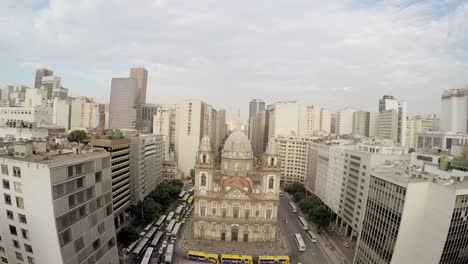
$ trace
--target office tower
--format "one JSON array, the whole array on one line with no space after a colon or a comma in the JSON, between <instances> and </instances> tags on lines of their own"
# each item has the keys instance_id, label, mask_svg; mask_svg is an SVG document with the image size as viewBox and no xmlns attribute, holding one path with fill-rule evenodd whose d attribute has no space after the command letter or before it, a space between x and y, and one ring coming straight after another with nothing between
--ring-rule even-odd
<instances>
[{"instance_id":1,"label":"office tower","mask_svg":"<svg viewBox=\"0 0 468 264\"><path fill-rule=\"evenodd\" d=\"M59 87L53 90L52 98L56 98L56 97L60 99L65 100L68 98L68 89L67 89L63 87Z\"/></svg>"},{"instance_id":2,"label":"office tower","mask_svg":"<svg viewBox=\"0 0 468 264\"><path fill-rule=\"evenodd\" d=\"M214 145L214 149L215 151L219 151L221 146L222 146L227 134L226 114L226 110L222 109L221 109L217 111L216 119L216 141Z\"/></svg>"},{"instance_id":3,"label":"office tower","mask_svg":"<svg viewBox=\"0 0 468 264\"><path fill-rule=\"evenodd\" d=\"M85 130L92 129L96 128L97 122L97 105L92 98L82 97L75 97L71 102L70 125L70 129L75 130Z\"/></svg>"},{"instance_id":4,"label":"office tower","mask_svg":"<svg viewBox=\"0 0 468 264\"><path fill-rule=\"evenodd\" d=\"M154 117L157 112L157 110L159 107L159 105L153 104L143 104L141 110L141 116L139 132L140 131L144 133L152 133L153 131L153 125Z\"/></svg>"},{"instance_id":5,"label":"office tower","mask_svg":"<svg viewBox=\"0 0 468 264\"><path fill-rule=\"evenodd\" d=\"M28 88L30 89L26 89L25 95L25 99L23 105L24 106L40 106L44 107L47 106L47 91L42 89Z\"/></svg>"},{"instance_id":6,"label":"office tower","mask_svg":"<svg viewBox=\"0 0 468 264\"><path fill-rule=\"evenodd\" d=\"M47 99L53 99L53 91L56 90L60 89L61 85L61 78L57 76L44 76L42 79L42 84L41 89L43 89L47 91Z\"/></svg>"},{"instance_id":7,"label":"office tower","mask_svg":"<svg viewBox=\"0 0 468 264\"><path fill-rule=\"evenodd\" d=\"M344 108L336 113L335 128L335 133L339 135L348 135L353 133L353 117L354 113L358 111L358 110L350 108Z\"/></svg>"},{"instance_id":8,"label":"office tower","mask_svg":"<svg viewBox=\"0 0 468 264\"><path fill-rule=\"evenodd\" d=\"M175 148L175 131L176 113L176 109L175 105L160 105L157 109L155 115L153 119L153 134L159 135L163 135L164 146L165 160L169 160L170 154L174 152Z\"/></svg>"},{"instance_id":9,"label":"office tower","mask_svg":"<svg viewBox=\"0 0 468 264\"><path fill-rule=\"evenodd\" d=\"M127 136L130 140L130 172L132 179L132 183L131 200L133 205L147 197L148 194L156 188L157 184L162 181L163 173L164 148L163 135L145 134L137 134L133 136Z\"/></svg>"},{"instance_id":10,"label":"office tower","mask_svg":"<svg viewBox=\"0 0 468 264\"><path fill-rule=\"evenodd\" d=\"M416 147L417 137L418 134L423 132L430 131L435 131L436 125L436 119L435 115L430 115L432 116L417 116L410 118L409 117L407 121L406 138L406 146L410 148L414 148Z\"/></svg>"},{"instance_id":11,"label":"office tower","mask_svg":"<svg viewBox=\"0 0 468 264\"><path fill-rule=\"evenodd\" d=\"M109 104L99 104L98 107L98 126L99 130L103 131L109 127Z\"/></svg>"},{"instance_id":12,"label":"office tower","mask_svg":"<svg viewBox=\"0 0 468 264\"><path fill-rule=\"evenodd\" d=\"M468 107L467 103L468 97L468 84L465 88L457 89L452 89L444 91L441 97L442 100L440 122L440 126L441 130L449 132L458 132L468 134Z\"/></svg>"},{"instance_id":13,"label":"office tower","mask_svg":"<svg viewBox=\"0 0 468 264\"><path fill-rule=\"evenodd\" d=\"M52 121L56 126L65 128L65 131L68 131L70 128L70 121L71 105L69 101L60 99L58 98L54 98L53 105L53 119Z\"/></svg>"},{"instance_id":14,"label":"office tower","mask_svg":"<svg viewBox=\"0 0 468 264\"><path fill-rule=\"evenodd\" d=\"M35 123L37 127L39 127L52 124L53 120L52 112L53 114L52 107L46 107L36 106L34 107L0 107L0 126L6 126L8 122L17 121L22 121L31 123Z\"/></svg>"},{"instance_id":15,"label":"office tower","mask_svg":"<svg viewBox=\"0 0 468 264\"><path fill-rule=\"evenodd\" d=\"M213 118L212 106L200 100L185 100L177 104L176 109L175 149L176 158L179 168L186 178L188 177L195 164L195 155L198 149L199 142L204 135L209 136L215 129L212 125L214 124L213 120L209 120Z\"/></svg>"},{"instance_id":16,"label":"office tower","mask_svg":"<svg viewBox=\"0 0 468 264\"><path fill-rule=\"evenodd\" d=\"M395 264L402 263L429 264L444 263L449 264L468 263L468 256L465 252L468 241L468 227L466 219L466 213L468 209L468 189L463 177L444 177L448 172L437 170L425 171L425 167L416 167L405 163L388 165L370 172L369 193L367 200L362 231L358 241L354 264L361 264L373 263L380 264Z\"/></svg>"},{"instance_id":17,"label":"office tower","mask_svg":"<svg viewBox=\"0 0 468 264\"><path fill-rule=\"evenodd\" d=\"M249 136L252 146L252 148L254 155L257 159L261 159L262 156L265 150L265 138L264 140L265 132L265 111L258 113L250 118L249 131L250 129L250 136Z\"/></svg>"},{"instance_id":18,"label":"office tower","mask_svg":"<svg viewBox=\"0 0 468 264\"><path fill-rule=\"evenodd\" d=\"M136 120L136 98L138 90L138 85L137 79L133 78L112 78L111 91L110 97L109 112L109 128L114 129L134 129Z\"/></svg>"},{"instance_id":19,"label":"office tower","mask_svg":"<svg viewBox=\"0 0 468 264\"><path fill-rule=\"evenodd\" d=\"M138 67L136 68L131 68L130 71L130 77L133 78L137 79L137 92L135 104L136 112L136 129L139 130L143 129L144 123L142 120L142 114L143 116L142 108L145 103L146 105L146 97L147 85L148 71L143 67Z\"/></svg>"},{"instance_id":20,"label":"office tower","mask_svg":"<svg viewBox=\"0 0 468 264\"><path fill-rule=\"evenodd\" d=\"M309 143L314 141L318 137L300 136L278 136L274 138L278 150L281 170L281 185L283 186L290 183L297 182L304 184L306 179L308 166L307 162L309 158Z\"/></svg>"},{"instance_id":21,"label":"office tower","mask_svg":"<svg viewBox=\"0 0 468 264\"><path fill-rule=\"evenodd\" d=\"M308 106L306 109L306 136L313 136L320 132L330 133L331 125L331 112L319 106Z\"/></svg>"},{"instance_id":22,"label":"office tower","mask_svg":"<svg viewBox=\"0 0 468 264\"><path fill-rule=\"evenodd\" d=\"M248 137L242 131L235 131L227 138L222 151L221 166L216 166L212 145L208 136L203 137L194 156L195 162L194 206L193 227L193 234L195 239L220 241L240 241L245 242L274 241L278 239L277 233L278 219L279 195L280 186L279 179L280 170L276 146L272 141L263 157L262 167L254 166L254 157ZM238 198L233 199L232 195ZM243 201L242 205L239 200Z\"/></svg>"},{"instance_id":23,"label":"office tower","mask_svg":"<svg viewBox=\"0 0 468 264\"><path fill-rule=\"evenodd\" d=\"M353 134L356 135L368 137L373 137L377 136L378 120L379 114L374 112L361 111L357 111L353 113Z\"/></svg>"},{"instance_id":24,"label":"office tower","mask_svg":"<svg viewBox=\"0 0 468 264\"><path fill-rule=\"evenodd\" d=\"M306 132L306 107L300 104L295 101L286 101L282 102L278 102L268 106L267 110L269 115L268 120L268 143L270 139L280 135L288 136L289 135L303 136Z\"/></svg>"},{"instance_id":25,"label":"office tower","mask_svg":"<svg viewBox=\"0 0 468 264\"><path fill-rule=\"evenodd\" d=\"M331 124L330 133L335 134L336 134L336 125L337 113L331 113Z\"/></svg>"},{"instance_id":26,"label":"office tower","mask_svg":"<svg viewBox=\"0 0 468 264\"><path fill-rule=\"evenodd\" d=\"M94 147L103 149L110 153L111 157L110 164L111 164L112 186L112 204L114 215L114 222L117 229L121 227L127 219L126 218L126 210L129 208L131 200L131 191L130 184L131 186L130 167L130 139L124 138L121 132L117 130L112 130L107 132L106 136L102 138L95 138L91 140L91 145Z\"/></svg>"},{"instance_id":27,"label":"office tower","mask_svg":"<svg viewBox=\"0 0 468 264\"><path fill-rule=\"evenodd\" d=\"M249 104L249 118L248 120L249 124L248 135L250 140L252 140L252 138L250 138L251 134L250 129L250 125L251 119L259 113L264 112L265 110L265 102L260 99L252 99Z\"/></svg>"},{"instance_id":28,"label":"office tower","mask_svg":"<svg viewBox=\"0 0 468 264\"><path fill-rule=\"evenodd\" d=\"M53 76L53 72L54 71L50 70L44 68L40 68L42 69L36 69L35 78L34 88L39 89L43 86L42 85L43 77L52 76Z\"/></svg>"},{"instance_id":29,"label":"office tower","mask_svg":"<svg viewBox=\"0 0 468 264\"><path fill-rule=\"evenodd\" d=\"M379 119L378 136L384 138L391 139L399 143L403 146L406 144L406 129L407 111L406 102L395 98L389 95L384 95L382 99L379 100Z\"/></svg>"},{"instance_id":30,"label":"office tower","mask_svg":"<svg viewBox=\"0 0 468 264\"><path fill-rule=\"evenodd\" d=\"M19 142L14 144L14 152L1 156L0 162L1 168L1 177L3 183L0 222L0 231L2 235L0 255L3 263L63 263L67 264L76 263L118 263L118 254L115 227L112 219L110 155L103 151L80 149L70 149L50 150L42 140L32 142Z\"/></svg>"}]
</instances>

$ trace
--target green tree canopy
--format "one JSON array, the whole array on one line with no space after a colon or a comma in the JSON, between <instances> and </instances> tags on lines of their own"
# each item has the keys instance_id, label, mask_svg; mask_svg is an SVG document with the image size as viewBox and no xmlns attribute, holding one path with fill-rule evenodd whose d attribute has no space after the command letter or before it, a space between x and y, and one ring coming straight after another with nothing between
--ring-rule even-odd
<instances>
[{"instance_id":1,"label":"green tree canopy","mask_svg":"<svg viewBox=\"0 0 468 264\"><path fill-rule=\"evenodd\" d=\"M139 236L135 228L131 226L124 226L121 231L117 234L117 238L118 242L122 244L127 245L136 240Z\"/></svg>"},{"instance_id":2,"label":"green tree canopy","mask_svg":"<svg viewBox=\"0 0 468 264\"><path fill-rule=\"evenodd\" d=\"M82 130L73 130L69 135L69 141L81 143L82 142L86 139L86 132Z\"/></svg>"},{"instance_id":3,"label":"green tree canopy","mask_svg":"<svg viewBox=\"0 0 468 264\"><path fill-rule=\"evenodd\" d=\"M319 229L323 229L328 226L329 223L332 216L332 214L327 209L325 205L321 205L312 209L309 213L310 219L316 224Z\"/></svg>"},{"instance_id":4,"label":"green tree canopy","mask_svg":"<svg viewBox=\"0 0 468 264\"><path fill-rule=\"evenodd\" d=\"M303 184L295 182L289 184L285 187L285 191L289 193L294 195L295 193L300 192L305 192L305 188L304 188Z\"/></svg>"},{"instance_id":5,"label":"green tree canopy","mask_svg":"<svg viewBox=\"0 0 468 264\"><path fill-rule=\"evenodd\" d=\"M294 195L294 199L296 203L300 202L302 200L306 197L306 194L303 192L296 192Z\"/></svg>"}]
</instances>

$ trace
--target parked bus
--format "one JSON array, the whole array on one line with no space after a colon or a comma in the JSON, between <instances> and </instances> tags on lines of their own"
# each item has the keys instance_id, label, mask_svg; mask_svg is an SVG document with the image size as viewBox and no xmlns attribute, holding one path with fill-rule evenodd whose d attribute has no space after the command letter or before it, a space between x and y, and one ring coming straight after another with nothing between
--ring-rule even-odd
<instances>
[{"instance_id":1,"label":"parked bus","mask_svg":"<svg viewBox=\"0 0 468 264\"><path fill-rule=\"evenodd\" d=\"M156 226L154 227L153 227L148 231L144 237L150 239L152 239L153 236L156 232L158 228Z\"/></svg>"},{"instance_id":2,"label":"parked bus","mask_svg":"<svg viewBox=\"0 0 468 264\"><path fill-rule=\"evenodd\" d=\"M133 252L133 254L134 258L138 260L142 258L143 254L145 253L145 249L149 241L149 239L147 238L142 238L134 249Z\"/></svg>"},{"instance_id":3,"label":"parked bus","mask_svg":"<svg viewBox=\"0 0 468 264\"><path fill-rule=\"evenodd\" d=\"M190 193L186 193L184 197L182 199L183 202L187 202L188 198L190 197Z\"/></svg>"},{"instance_id":4,"label":"parked bus","mask_svg":"<svg viewBox=\"0 0 468 264\"><path fill-rule=\"evenodd\" d=\"M191 194L193 194L195 188L193 187L191 187L187 192Z\"/></svg>"},{"instance_id":5,"label":"parked bus","mask_svg":"<svg viewBox=\"0 0 468 264\"><path fill-rule=\"evenodd\" d=\"M165 219L166 219L166 215L164 215L160 216L160 217L155 224L155 226L159 227L163 224Z\"/></svg>"},{"instance_id":6,"label":"parked bus","mask_svg":"<svg viewBox=\"0 0 468 264\"><path fill-rule=\"evenodd\" d=\"M130 244L127 248L124 249L125 254L128 254L126 255L130 254L137 244L138 242L139 244L140 239L138 239L136 240Z\"/></svg>"},{"instance_id":7,"label":"parked bus","mask_svg":"<svg viewBox=\"0 0 468 264\"><path fill-rule=\"evenodd\" d=\"M164 232L162 231L158 231L155 236L151 242L151 246L153 247L157 247L157 246L161 240L163 236Z\"/></svg>"},{"instance_id":8,"label":"parked bus","mask_svg":"<svg viewBox=\"0 0 468 264\"><path fill-rule=\"evenodd\" d=\"M151 259L151 257L154 251L154 247L148 247L146 250L142 260L140 263L143 264L149 264Z\"/></svg>"},{"instance_id":9,"label":"parked bus","mask_svg":"<svg viewBox=\"0 0 468 264\"><path fill-rule=\"evenodd\" d=\"M180 205L176 208L175 215L180 215L184 207L183 205Z\"/></svg>"},{"instance_id":10,"label":"parked bus","mask_svg":"<svg viewBox=\"0 0 468 264\"><path fill-rule=\"evenodd\" d=\"M172 231L176 223L176 220L174 219L172 219L166 228L166 235L168 235L168 236L172 234Z\"/></svg>"},{"instance_id":11,"label":"parked bus","mask_svg":"<svg viewBox=\"0 0 468 264\"><path fill-rule=\"evenodd\" d=\"M181 191L179 195L179 199L181 199L185 196L186 192L187 191Z\"/></svg>"},{"instance_id":12,"label":"parked bus","mask_svg":"<svg viewBox=\"0 0 468 264\"><path fill-rule=\"evenodd\" d=\"M174 248L174 243L173 245L172 243L168 245L165 256L165 263L172 263L172 259Z\"/></svg>"},{"instance_id":13,"label":"parked bus","mask_svg":"<svg viewBox=\"0 0 468 264\"><path fill-rule=\"evenodd\" d=\"M218 254L208 253L193 251L189 251L187 255L188 259L189 260L198 262L202 262L209 263L218 264L219 262L219 256Z\"/></svg>"},{"instance_id":14,"label":"parked bus","mask_svg":"<svg viewBox=\"0 0 468 264\"><path fill-rule=\"evenodd\" d=\"M176 223L172 231L171 237L175 239L176 238L177 238L178 233L181 226L181 225L180 221L179 223Z\"/></svg>"},{"instance_id":15,"label":"parked bus","mask_svg":"<svg viewBox=\"0 0 468 264\"><path fill-rule=\"evenodd\" d=\"M296 206L293 202L289 202L289 204L293 213L297 213L297 207Z\"/></svg>"},{"instance_id":16,"label":"parked bus","mask_svg":"<svg viewBox=\"0 0 468 264\"><path fill-rule=\"evenodd\" d=\"M193 202L193 196L190 196L188 199L187 203L190 204L194 203Z\"/></svg>"},{"instance_id":17,"label":"parked bus","mask_svg":"<svg viewBox=\"0 0 468 264\"><path fill-rule=\"evenodd\" d=\"M317 242L317 236L310 230L308 230L307 233L308 236L312 242Z\"/></svg>"},{"instance_id":18,"label":"parked bus","mask_svg":"<svg viewBox=\"0 0 468 264\"><path fill-rule=\"evenodd\" d=\"M290 264L289 256L259 256L258 264Z\"/></svg>"},{"instance_id":19,"label":"parked bus","mask_svg":"<svg viewBox=\"0 0 468 264\"><path fill-rule=\"evenodd\" d=\"M149 223L144 229L145 232L148 232L151 228L153 224L154 223Z\"/></svg>"},{"instance_id":20,"label":"parked bus","mask_svg":"<svg viewBox=\"0 0 468 264\"><path fill-rule=\"evenodd\" d=\"M172 210L168 215L166 219L166 222L169 223L172 219L174 217L174 213Z\"/></svg>"},{"instance_id":21,"label":"parked bus","mask_svg":"<svg viewBox=\"0 0 468 264\"><path fill-rule=\"evenodd\" d=\"M236 255L226 254L222 254L220 258L221 262L219 263L224 264L253 264L253 260L252 256L246 255Z\"/></svg>"},{"instance_id":22,"label":"parked bus","mask_svg":"<svg viewBox=\"0 0 468 264\"><path fill-rule=\"evenodd\" d=\"M308 223L304 217L300 216L299 215L298 219L301 226L303 230L308 230L309 228L309 227Z\"/></svg>"},{"instance_id":23,"label":"parked bus","mask_svg":"<svg viewBox=\"0 0 468 264\"><path fill-rule=\"evenodd\" d=\"M298 233L296 233L295 236L295 240L298 247L299 251L304 252L302 251L306 251L306 246L301 235Z\"/></svg>"}]
</instances>

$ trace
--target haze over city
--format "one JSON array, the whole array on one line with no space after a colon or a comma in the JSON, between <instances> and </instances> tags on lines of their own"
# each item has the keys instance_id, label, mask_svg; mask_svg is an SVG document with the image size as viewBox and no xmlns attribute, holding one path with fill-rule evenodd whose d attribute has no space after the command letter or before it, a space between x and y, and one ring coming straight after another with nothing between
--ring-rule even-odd
<instances>
[{"instance_id":1,"label":"haze over city","mask_svg":"<svg viewBox=\"0 0 468 264\"><path fill-rule=\"evenodd\" d=\"M175 103L186 98L200 98L236 114L239 108L244 119L248 114L243 108L251 98L262 98L267 102L289 99L298 99L305 104L320 104L333 110L346 106L374 110L376 100L383 94L392 94L408 101L410 114L438 113L440 106L438 98L444 89L465 87L468 68L468 4L464 1L293 1L154 1L112 1L55 1L31 0L25 1L5 0L0 8L0 27L7 29L0 35L1 60L0 83L32 84L33 80L30 72L40 65L54 69L65 80L63 84L73 96L93 96L99 102L108 103L111 77L127 76L129 66L143 66L149 70L148 101L158 103Z\"/></svg>"}]
</instances>

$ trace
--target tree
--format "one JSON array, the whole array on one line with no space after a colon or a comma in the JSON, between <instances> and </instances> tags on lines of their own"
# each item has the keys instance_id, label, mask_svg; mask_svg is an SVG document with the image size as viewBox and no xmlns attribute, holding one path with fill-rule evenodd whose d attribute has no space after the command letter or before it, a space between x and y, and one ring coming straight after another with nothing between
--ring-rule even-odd
<instances>
[{"instance_id":1,"label":"tree","mask_svg":"<svg viewBox=\"0 0 468 264\"><path fill-rule=\"evenodd\" d=\"M299 201L298 206L303 210L301 211L307 212L310 210L315 208L316 207L321 205L322 204L320 200L314 197L308 196L310 197L306 197Z\"/></svg>"},{"instance_id":2,"label":"tree","mask_svg":"<svg viewBox=\"0 0 468 264\"><path fill-rule=\"evenodd\" d=\"M86 132L82 130L73 130L69 135L69 140L73 142L75 142L82 143L86 138Z\"/></svg>"},{"instance_id":3,"label":"tree","mask_svg":"<svg viewBox=\"0 0 468 264\"><path fill-rule=\"evenodd\" d=\"M139 235L135 229L134 227L130 226L125 226L127 227L123 227L121 231L117 234L117 238L118 242L122 244L127 245L136 240L137 238L138 240Z\"/></svg>"},{"instance_id":4,"label":"tree","mask_svg":"<svg viewBox=\"0 0 468 264\"><path fill-rule=\"evenodd\" d=\"M178 187L182 188L184 185L182 181L178 179L173 179L175 180L171 180L170 183L172 185L178 186Z\"/></svg>"},{"instance_id":5,"label":"tree","mask_svg":"<svg viewBox=\"0 0 468 264\"><path fill-rule=\"evenodd\" d=\"M317 207L316 207L309 212L309 216L312 221L316 224L319 229L323 229L328 226L329 223L332 216L332 215L327 209L325 205L321 205Z\"/></svg>"},{"instance_id":6,"label":"tree","mask_svg":"<svg viewBox=\"0 0 468 264\"><path fill-rule=\"evenodd\" d=\"M306 197L306 194L303 192L296 192L294 195L294 199L296 203L301 201L302 200Z\"/></svg>"},{"instance_id":7,"label":"tree","mask_svg":"<svg viewBox=\"0 0 468 264\"><path fill-rule=\"evenodd\" d=\"M285 191L293 195L298 192L305 192L305 188L304 188L303 184L295 182L289 184L285 187Z\"/></svg>"},{"instance_id":8,"label":"tree","mask_svg":"<svg viewBox=\"0 0 468 264\"><path fill-rule=\"evenodd\" d=\"M142 208L143 214L143 219L147 221L152 221L157 218L158 218L162 209L162 206L154 200L152 198L148 198L146 199L145 199L142 206L144 207Z\"/></svg>"}]
</instances>

